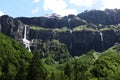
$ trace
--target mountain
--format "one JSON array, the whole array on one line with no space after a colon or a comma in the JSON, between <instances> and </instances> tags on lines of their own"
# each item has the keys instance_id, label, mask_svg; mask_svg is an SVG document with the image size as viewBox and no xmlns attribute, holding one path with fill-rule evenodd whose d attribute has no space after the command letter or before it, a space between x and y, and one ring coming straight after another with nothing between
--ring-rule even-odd
<instances>
[{"instance_id":1,"label":"mountain","mask_svg":"<svg viewBox=\"0 0 120 80\"><path fill-rule=\"evenodd\" d=\"M23 23L19 21L14 19L14 18L8 16L8 15L4 15L0 17L0 31L5 34L15 39L22 39L23 37L23 32L24 34L23 30L24 26L23 28L24 24Z\"/></svg>"},{"instance_id":2,"label":"mountain","mask_svg":"<svg viewBox=\"0 0 120 80\"><path fill-rule=\"evenodd\" d=\"M120 54L120 44L118 44L114 46L101 53L96 52L93 50L90 51L85 54L84 54L79 57L74 57L74 60L69 62L70 63L67 63L64 69L64 75L65 75L70 78L67 79L70 80L100 80L98 79L105 80L119 80L120 78L120 69L119 71L120 65L120 58L119 60Z\"/></svg>"},{"instance_id":3,"label":"mountain","mask_svg":"<svg viewBox=\"0 0 120 80\"><path fill-rule=\"evenodd\" d=\"M49 30L43 29L45 30L32 30L31 28L29 38L32 39L36 39L34 38L41 39L44 41L49 40L56 39L65 44L66 44L72 56L75 56L80 55L87 52L88 51L93 49L99 52L103 51L114 45L114 44L119 42L120 37L118 31L116 31L112 29L108 29L104 30L104 28L102 31L102 29L99 31L94 29L90 30L91 29L85 30L87 29L80 30L76 31L78 30L73 30L71 34L69 31L61 31Z\"/></svg>"},{"instance_id":4,"label":"mountain","mask_svg":"<svg viewBox=\"0 0 120 80\"><path fill-rule=\"evenodd\" d=\"M107 9L104 11L96 10L86 11L77 15L78 16L72 15L70 15L62 17L55 14L47 16L38 17L34 17L30 18L24 17L13 18L6 15L0 17L0 28L1 32L17 40L21 43L26 46L25 42L23 41L24 35L25 35L29 45L32 51L34 50L34 46L37 45L40 50L43 43L48 40L57 40L61 43L65 44L67 47L67 48L72 56L78 56L89 51L93 49L96 51L101 52L120 42L120 33L119 18L117 18L120 14L119 9ZM26 25L26 29L25 27Z\"/></svg>"},{"instance_id":5,"label":"mountain","mask_svg":"<svg viewBox=\"0 0 120 80\"><path fill-rule=\"evenodd\" d=\"M76 16L74 15L70 15L62 17L58 16L57 14L53 14L49 16L37 17L28 18L26 17L21 17L15 18L21 21L26 24L30 25L41 26L39 27L50 28L58 28L65 27L69 27L68 24L68 19L72 19L70 21L71 28L86 24L86 22L95 24L110 25L115 25L120 23L120 9L105 9L104 11L98 10L87 10L81 13Z\"/></svg>"},{"instance_id":6,"label":"mountain","mask_svg":"<svg viewBox=\"0 0 120 80\"><path fill-rule=\"evenodd\" d=\"M119 80L120 78L120 58L120 30L119 19L116 18L120 15L119 10L120 9L108 9L104 11L103 11L98 10L86 11L77 15L77 16L73 15L65 16L66 17L61 17L58 15L54 14L41 17L28 18L22 17L17 18L13 18L7 15L1 16L0 19L0 80L64 80Z\"/></svg>"},{"instance_id":7,"label":"mountain","mask_svg":"<svg viewBox=\"0 0 120 80\"><path fill-rule=\"evenodd\" d=\"M77 16L82 19L86 20L86 21L94 24L98 24L109 25L113 25L120 24L120 9L105 9L104 11L98 10L89 10L87 11L86 9L86 11L79 14Z\"/></svg>"},{"instance_id":8,"label":"mountain","mask_svg":"<svg viewBox=\"0 0 120 80\"><path fill-rule=\"evenodd\" d=\"M79 57L72 57L72 60L67 60L67 62L62 64L61 63L59 64L56 62L49 66L45 64L42 63L39 56L40 55L38 51L34 52L34 57L32 53L31 53L20 44L16 41L9 37L1 33L0 34L0 76L0 80L54 80L63 80L61 79L68 80L77 80L100 79L104 79L111 80L109 79L115 80L119 80L120 78L119 76L120 72L119 67L120 69L120 58L119 60L120 54L120 44L116 44L116 45L101 53L99 53L93 50L90 51L85 54L83 54ZM43 61L45 60L45 63L50 64L52 62L50 58L52 57L56 58L56 60L60 59L63 60L64 60L65 57L64 54L60 54L61 52L66 52L68 53L67 49L66 49L64 44L61 44L57 41L56 40L49 42L48 40L42 47L42 51L49 50L48 54L51 55L47 58L44 58ZM54 50L58 51L57 54L53 55ZM45 54L45 57L49 55ZM60 50L59 47L62 47ZM65 51L64 50L65 48ZM63 56L63 59L62 58Z\"/></svg>"},{"instance_id":9,"label":"mountain","mask_svg":"<svg viewBox=\"0 0 120 80\"><path fill-rule=\"evenodd\" d=\"M74 27L81 25L87 24L85 23L87 22L74 15L71 15L63 17L58 16L54 15L50 15L52 16L48 16L36 17L29 18L25 17L19 17L15 19L19 20L25 24L30 25L38 26L46 28L56 28L69 27L68 24L69 26L68 22L68 19L70 19L70 21L71 25L70 23L71 28Z\"/></svg>"}]
</instances>

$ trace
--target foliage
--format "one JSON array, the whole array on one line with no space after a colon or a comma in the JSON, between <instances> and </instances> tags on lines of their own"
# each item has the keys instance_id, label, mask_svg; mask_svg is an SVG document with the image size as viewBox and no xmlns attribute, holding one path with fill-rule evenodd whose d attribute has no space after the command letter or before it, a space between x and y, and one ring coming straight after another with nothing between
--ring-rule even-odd
<instances>
[{"instance_id":1,"label":"foliage","mask_svg":"<svg viewBox=\"0 0 120 80\"><path fill-rule=\"evenodd\" d=\"M78 58L75 58L74 64L73 68L74 72L73 74L76 76L74 76L76 80L88 80L90 76L91 77L90 73L91 74L89 70L90 70L91 66L93 65L95 61L98 57L98 53L93 50L90 51L86 54L84 54ZM82 76L77 76L77 75L81 75Z\"/></svg>"},{"instance_id":2,"label":"foliage","mask_svg":"<svg viewBox=\"0 0 120 80\"><path fill-rule=\"evenodd\" d=\"M54 62L62 63L67 61L71 59L71 57L67 48L63 43L61 43L57 40L53 40L55 39L51 40L47 40L45 43L44 41L41 47L41 53L43 53L42 57L45 59L45 63L49 64L56 63ZM52 62L49 62L50 61Z\"/></svg>"},{"instance_id":3,"label":"foliage","mask_svg":"<svg viewBox=\"0 0 120 80\"><path fill-rule=\"evenodd\" d=\"M87 28L86 27L85 25L82 25L74 28L73 27L73 31L81 31Z\"/></svg>"},{"instance_id":4,"label":"foliage","mask_svg":"<svg viewBox=\"0 0 120 80\"><path fill-rule=\"evenodd\" d=\"M47 28L36 26L30 26L30 29L35 30L43 31L47 31L60 32L65 32L70 30L66 27L58 28Z\"/></svg>"},{"instance_id":5,"label":"foliage","mask_svg":"<svg viewBox=\"0 0 120 80\"><path fill-rule=\"evenodd\" d=\"M25 78L27 74L27 69L29 65L29 63L33 55L29 52L22 46L17 42L10 38L6 36L1 33L0 34L0 79L3 80L17 80L15 79L19 80L18 77L19 75L19 78L22 77L22 80L26 80Z\"/></svg>"},{"instance_id":6,"label":"foliage","mask_svg":"<svg viewBox=\"0 0 120 80\"><path fill-rule=\"evenodd\" d=\"M97 51L92 50L87 53L80 56L71 57L67 48L66 45L65 45L57 40L51 40L43 41L41 44L41 48L39 51L37 50L32 54L25 49L24 47L14 40L0 33L0 80L118 80L120 79L119 74L120 76L120 44L118 44L101 53L95 52Z\"/></svg>"},{"instance_id":7,"label":"foliage","mask_svg":"<svg viewBox=\"0 0 120 80\"><path fill-rule=\"evenodd\" d=\"M27 78L29 80L45 80L47 75L47 73L46 69L43 64L41 60L40 59L40 55L39 51L35 51L34 54L34 56L30 64L29 68L28 72L29 70Z\"/></svg>"},{"instance_id":8,"label":"foliage","mask_svg":"<svg viewBox=\"0 0 120 80\"><path fill-rule=\"evenodd\" d=\"M120 56L120 49L119 51L120 47L119 46L115 46L111 48L103 53L95 63L95 64L91 72L92 72L93 76L99 78L100 79L101 78L107 80L111 80L109 79L116 80L115 78L117 77L117 78L119 77L115 75L119 75L120 71L119 69L120 67L120 58L119 60Z\"/></svg>"}]
</instances>

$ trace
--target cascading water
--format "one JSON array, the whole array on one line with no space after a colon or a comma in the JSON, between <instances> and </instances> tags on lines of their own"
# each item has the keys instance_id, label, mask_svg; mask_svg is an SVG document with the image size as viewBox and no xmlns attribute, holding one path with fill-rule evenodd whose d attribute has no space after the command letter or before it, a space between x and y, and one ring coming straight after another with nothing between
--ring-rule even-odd
<instances>
[{"instance_id":1,"label":"cascading water","mask_svg":"<svg viewBox=\"0 0 120 80\"><path fill-rule=\"evenodd\" d=\"M103 43L103 36L102 32L98 32L100 33L101 40Z\"/></svg>"},{"instance_id":2,"label":"cascading water","mask_svg":"<svg viewBox=\"0 0 120 80\"><path fill-rule=\"evenodd\" d=\"M101 45L100 43L99 47L100 46L99 50L100 48L101 52L104 48L104 39L103 34L97 27L96 25L95 28L97 32L98 32L100 37L99 36L100 40Z\"/></svg>"},{"instance_id":3,"label":"cascading water","mask_svg":"<svg viewBox=\"0 0 120 80\"><path fill-rule=\"evenodd\" d=\"M70 24L71 19L67 17L68 19L68 25L71 36L72 34L72 30ZM72 48L72 39L69 47L71 50Z\"/></svg>"},{"instance_id":4,"label":"cascading water","mask_svg":"<svg viewBox=\"0 0 120 80\"><path fill-rule=\"evenodd\" d=\"M71 19L68 18L68 24L71 35L72 34L72 30L70 24Z\"/></svg>"},{"instance_id":5,"label":"cascading water","mask_svg":"<svg viewBox=\"0 0 120 80\"><path fill-rule=\"evenodd\" d=\"M26 26L25 24L24 33L24 39L26 39Z\"/></svg>"},{"instance_id":6,"label":"cascading water","mask_svg":"<svg viewBox=\"0 0 120 80\"><path fill-rule=\"evenodd\" d=\"M23 43L27 49L31 52L30 45L30 41L26 39L26 26L25 24L24 33Z\"/></svg>"},{"instance_id":7,"label":"cascading water","mask_svg":"<svg viewBox=\"0 0 120 80\"><path fill-rule=\"evenodd\" d=\"M100 36L101 42L103 42L103 33L99 30L98 29L96 25L95 29L99 32Z\"/></svg>"}]
</instances>

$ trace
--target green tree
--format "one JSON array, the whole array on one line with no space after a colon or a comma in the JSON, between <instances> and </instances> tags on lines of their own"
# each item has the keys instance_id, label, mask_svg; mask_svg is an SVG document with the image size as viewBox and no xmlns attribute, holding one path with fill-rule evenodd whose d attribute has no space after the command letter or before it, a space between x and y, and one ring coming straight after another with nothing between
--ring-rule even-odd
<instances>
[{"instance_id":1,"label":"green tree","mask_svg":"<svg viewBox=\"0 0 120 80\"><path fill-rule=\"evenodd\" d=\"M17 80L21 77L17 75L19 74L19 75L23 74L24 76L24 78L26 77L28 66L24 66L23 64L26 63L24 64L29 65L29 62L33 56L32 53L31 53L20 44L16 41L8 37L1 33L0 34L0 66L1 64L0 69L0 80ZM20 73L18 72L22 69L25 69L23 70L25 71L21 70L23 71ZM22 64L21 65L21 61L24 63ZM22 80L27 80L25 79L21 79Z\"/></svg>"},{"instance_id":2,"label":"green tree","mask_svg":"<svg viewBox=\"0 0 120 80\"><path fill-rule=\"evenodd\" d=\"M101 79L101 78L107 80L111 80L109 79L114 80L115 80L119 79L118 75L120 74L120 69L119 71L120 67L120 58L119 60L120 56L120 50L119 52L120 47L116 47L118 48L115 47L113 48L112 48L104 52L98 59L99 60L96 60L92 69L91 72L93 76L93 77Z\"/></svg>"},{"instance_id":3,"label":"green tree","mask_svg":"<svg viewBox=\"0 0 120 80\"><path fill-rule=\"evenodd\" d=\"M45 80L45 79L47 75L46 69L45 68L41 60L40 59L40 55L39 51L36 51L32 54L34 54L34 56L29 67L28 76L27 75L27 80Z\"/></svg>"},{"instance_id":4,"label":"green tree","mask_svg":"<svg viewBox=\"0 0 120 80\"><path fill-rule=\"evenodd\" d=\"M69 64L67 63L64 69L64 74L68 76L69 78L71 75L71 68Z\"/></svg>"},{"instance_id":5,"label":"green tree","mask_svg":"<svg viewBox=\"0 0 120 80\"><path fill-rule=\"evenodd\" d=\"M55 61L61 63L61 64L68 61L69 60L71 60L71 57L68 50L66 45L62 43L57 40L53 39L54 40L48 40L42 43L41 48L41 52L45 54L41 57L45 59L46 59L50 58L49 59L51 58L52 61Z\"/></svg>"},{"instance_id":6,"label":"green tree","mask_svg":"<svg viewBox=\"0 0 120 80\"><path fill-rule=\"evenodd\" d=\"M29 65L29 64L23 60L21 60L20 62L19 60L20 66L18 67L20 67L17 74L16 75L16 80L26 80L27 78L26 79L28 72L27 72Z\"/></svg>"},{"instance_id":7,"label":"green tree","mask_svg":"<svg viewBox=\"0 0 120 80\"><path fill-rule=\"evenodd\" d=\"M1 77L1 80L10 80L11 79L8 74L9 73L8 66L9 68L8 63L8 61L5 61L4 65L2 67L2 73L3 73Z\"/></svg>"},{"instance_id":8,"label":"green tree","mask_svg":"<svg viewBox=\"0 0 120 80\"><path fill-rule=\"evenodd\" d=\"M80 80L78 79L79 73L79 65L77 59L75 61L74 68L73 66L75 80Z\"/></svg>"},{"instance_id":9,"label":"green tree","mask_svg":"<svg viewBox=\"0 0 120 80\"><path fill-rule=\"evenodd\" d=\"M50 75L50 76L49 80L56 80L55 72L53 71Z\"/></svg>"}]
</instances>

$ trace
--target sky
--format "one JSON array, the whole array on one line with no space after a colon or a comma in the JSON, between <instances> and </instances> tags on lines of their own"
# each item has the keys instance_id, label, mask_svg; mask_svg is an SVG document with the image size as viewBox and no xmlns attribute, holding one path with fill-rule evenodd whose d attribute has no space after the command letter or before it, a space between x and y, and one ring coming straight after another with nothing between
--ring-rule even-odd
<instances>
[{"instance_id":1,"label":"sky","mask_svg":"<svg viewBox=\"0 0 120 80\"><path fill-rule=\"evenodd\" d=\"M110 9L116 9L114 8L120 9L120 0L0 0L0 16L3 15L8 15L14 17L36 17L43 16L47 14L50 14L55 13L59 15L64 16L70 14L74 14L76 15L86 10L90 10L94 9L99 10L103 10L107 8Z\"/></svg>"}]
</instances>

